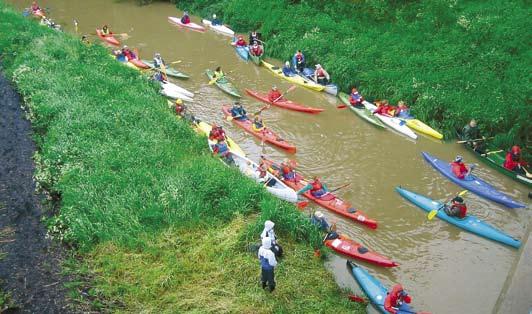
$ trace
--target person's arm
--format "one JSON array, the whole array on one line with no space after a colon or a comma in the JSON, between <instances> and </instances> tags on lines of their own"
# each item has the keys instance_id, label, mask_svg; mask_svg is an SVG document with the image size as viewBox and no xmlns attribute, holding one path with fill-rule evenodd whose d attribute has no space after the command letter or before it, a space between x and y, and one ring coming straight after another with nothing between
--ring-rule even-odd
<instances>
[{"instance_id":1,"label":"person's arm","mask_svg":"<svg viewBox=\"0 0 532 314\"><path fill-rule=\"evenodd\" d=\"M300 195L312 189L312 185L310 183L308 184L304 187L298 191L297 192L298 195Z\"/></svg>"},{"instance_id":2,"label":"person's arm","mask_svg":"<svg viewBox=\"0 0 532 314\"><path fill-rule=\"evenodd\" d=\"M269 262L270 266L275 267L277 266L277 261L273 252L270 250L268 253L267 260L268 258L268 264Z\"/></svg>"}]
</instances>

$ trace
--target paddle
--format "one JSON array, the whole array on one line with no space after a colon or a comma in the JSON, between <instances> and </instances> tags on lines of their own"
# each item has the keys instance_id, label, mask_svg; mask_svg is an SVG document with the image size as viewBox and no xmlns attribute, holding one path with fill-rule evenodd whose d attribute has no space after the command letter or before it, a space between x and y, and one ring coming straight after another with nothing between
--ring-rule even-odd
<instances>
[{"instance_id":1,"label":"paddle","mask_svg":"<svg viewBox=\"0 0 532 314\"><path fill-rule=\"evenodd\" d=\"M282 94L276 99L273 101L272 102L274 103L281 99L284 96L295 89L296 87L297 86L293 85L289 88L288 88L286 92Z\"/></svg>"},{"instance_id":2,"label":"paddle","mask_svg":"<svg viewBox=\"0 0 532 314\"><path fill-rule=\"evenodd\" d=\"M177 64L182 62L182 60L178 60L176 61L168 63L170 64Z\"/></svg>"},{"instance_id":3,"label":"paddle","mask_svg":"<svg viewBox=\"0 0 532 314\"><path fill-rule=\"evenodd\" d=\"M455 143L458 143L459 144L471 142L483 141L495 138L493 137L490 137L486 138L475 139L467 140L460 140Z\"/></svg>"},{"instance_id":4,"label":"paddle","mask_svg":"<svg viewBox=\"0 0 532 314\"><path fill-rule=\"evenodd\" d=\"M479 154L484 157L488 155L496 153L503 152L503 150L498 150L494 151L490 151L483 154Z\"/></svg>"},{"instance_id":5,"label":"paddle","mask_svg":"<svg viewBox=\"0 0 532 314\"><path fill-rule=\"evenodd\" d=\"M430 213L429 211L428 217L427 215L428 220L432 220L437 214L440 210L444 208L446 204L450 202L453 199L450 199L444 203L438 209L432 210ZM461 196L465 195L468 191L467 190L463 190L456 196Z\"/></svg>"},{"instance_id":6,"label":"paddle","mask_svg":"<svg viewBox=\"0 0 532 314\"><path fill-rule=\"evenodd\" d=\"M347 108L347 105L343 104L339 104L335 107L338 109L343 109Z\"/></svg>"},{"instance_id":7,"label":"paddle","mask_svg":"<svg viewBox=\"0 0 532 314\"><path fill-rule=\"evenodd\" d=\"M520 167L522 170L523 168L523 172L524 171L527 178L532 178L532 174L527 171L526 168L527 167L521 166Z\"/></svg>"},{"instance_id":8,"label":"paddle","mask_svg":"<svg viewBox=\"0 0 532 314\"><path fill-rule=\"evenodd\" d=\"M348 183L347 183L341 186L329 191L329 193L332 193L337 191L350 185L352 183L350 182Z\"/></svg>"}]
</instances>

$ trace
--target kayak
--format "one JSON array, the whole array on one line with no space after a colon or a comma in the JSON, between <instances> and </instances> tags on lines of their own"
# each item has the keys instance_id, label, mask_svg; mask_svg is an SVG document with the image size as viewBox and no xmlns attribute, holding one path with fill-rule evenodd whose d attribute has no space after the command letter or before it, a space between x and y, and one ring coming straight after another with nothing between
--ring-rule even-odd
<instances>
[{"instance_id":1,"label":"kayak","mask_svg":"<svg viewBox=\"0 0 532 314\"><path fill-rule=\"evenodd\" d=\"M224 77L214 82L221 90L235 97L236 97L240 98L241 96L238 91L234 86L233 84L228 81L228 80ZM206 69L206 75L208 76L209 80L212 80L214 73L212 70L208 69L207 71Z\"/></svg>"},{"instance_id":2,"label":"kayak","mask_svg":"<svg viewBox=\"0 0 532 314\"><path fill-rule=\"evenodd\" d=\"M205 32L206 28L198 24L191 22L187 24L184 24L182 23L180 18L174 17L168 17L168 20L169 22L181 27L193 30L194 31L201 32Z\"/></svg>"},{"instance_id":3,"label":"kayak","mask_svg":"<svg viewBox=\"0 0 532 314\"><path fill-rule=\"evenodd\" d=\"M177 78L181 78L186 79L190 76L177 70L166 66L165 71L168 76L171 76ZM153 61L142 59L141 61L152 69L156 69L155 68Z\"/></svg>"},{"instance_id":4,"label":"kayak","mask_svg":"<svg viewBox=\"0 0 532 314\"><path fill-rule=\"evenodd\" d=\"M232 153L240 155L245 157L246 155L236 142L234 142L231 138L226 135L226 141L228 145L229 149ZM196 124L197 127L202 133L208 137L212 128L212 125L202 121Z\"/></svg>"},{"instance_id":5,"label":"kayak","mask_svg":"<svg viewBox=\"0 0 532 314\"><path fill-rule=\"evenodd\" d=\"M399 117L402 121L406 122L406 125L419 133L427 135L433 137L437 139L443 139L443 135L421 121L411 116L406 118Z\"/></svg>"},{"instance_id":6,"label":"kayak","mask_svg":"<svg viewBox=\"0 0 532 314\"><path fill-rule=\"evenodd\" d=\"M138 59L131 59L127 61L140 69L149 69L150 67L146 64L145 63Z\"/></svg>"},{"instance_id":7,"label":"kayak","mask_svg":"<svg viewBox=\"0 0 532 314\"><path fill-rule=\"evenodd\" d=\"M253 122L249 119L244 120L232 119L233 122L242 128L249 133L262 140L273 145L286 150L291 153L296 153L296 146L289 143L277 135L268 128L264 128L263 130L258 132L253 130ZM222 106L222 109L226 117L231 115L229 106Z\"/></svg>"},{"instance_id":8,"label":"kayak","mask_svg":"<svg viewBox=\"0 0 532 314\"><path fill-rule=\"evenodd\" d=\"M372 304L383 314L389 314L389 312L384 309L384 304L386 296L387 296L388 290L381 282L371 275L364 269L357 265L349 261L345 262L351 271L351 273L357 282L369 299ZM406 303L402 303L396 313L397 314L416 314L417 312L413 309Z\"/></svg>"},{"instance_id":9,"label":"kayak","mask_svg":"<svg viewBox=\"0 0 532 314\"><path fill-rule=\"evenodd\" d=\"M262 64L268 69L275 75L288 81L305 87L316 91L323 91L325 87L321 85L315 83L296 74L292 76L285 76L282 71L282 69L278 67L268 63L263 60L262 59Z\"/></svg>"},{"instance_id":10,"label":"kayak","mask_svg":"<svg viewBox=\"0 0 532 314\"><path fill-rule=\"evenodd\" d=\"M377 223L375 220L369 219L367 215L360 210L355 208L350 204L342 200L332 193L326 194L320 198L315 197L308 191L302 195L328 210L355 221L373 229L377 229ZM307 185L307 181L300 174L296 173L295 181L284 180L282 181L296 191L299 191ZM269 161L274 169L280 169L280 165L270 160Z\"/></svg>"},{"instance_id":11,"label":"kayak","mask_svg":"<svg viewBox=\"0 0 532 314\"><path fill-rule=\"evenodd\" d=\"M174 99L180 99L184 101L192 102L193 100L192 98L184 94L180 93L178 89L174 88L175 85L170 83L162 83L161 81L161 86L162 88L160 92L165 96Z\"/></svg>"},{"instance_id":12,"label":"kayak","mask_svg":"<svg viewBox=\"0 0 532 314\"><path fill-rule=\"evenodd\" d=\"M388 126L394 130L408 137L413 139L417 139L417 135L407 126L405 122L398 118L393 117L379 114L374 114L377 118L381 120L384 124ZM372 112L378 108L375 105L367 101L362 101L365 107Z\"/></svg>"},{"instance_id":13,"label":"kayak","mask_svg":"<svg viewBox=\"0 0 532 314\"><path fill-rule=\"evenodd\" d=\"M314 72L312 69L308 68L304 68L302 73L299 73L299 75L317 84L319 84L325 87L323 91L334 96L338 95L339 89L337 85L332 83L329 83L325 85L323 85L319 83L314 80ZM295 64L294 61L294 57L293 60L293 64Z\"/></svg>"},{"instance_id":14,"label":"kayak","mask_svg":"<svg viewBox=\"0 0 532 314\"><path fill-rule=\"evenodd\" d=\"M451 181L460 186L480 196L511 208L523 208L527 206L514 200L507 195L499 191L493 186L471 174L465 179L458 179L452 172L450 163L441 160L425 152L421 152L427 162Z\"/></svg>"},{"instance_id":15,"label":"kayak","mask_svg":"<svg viewBox=\"0 0 532 314\"><path fill-rule=\"evenodd\" d=\"M380 128L385 128L385 126L378 118L373 115L371 111L366 108L357 108L351 105L349 101L349 95L345 93L341 92L340 92L338 96L339 96L340 100L356 114L364 120Z\"/></svg>"},{"instance_id":16,"label":"kayak","mask_svg":"<svg viewBox=\"0 0 532 314\"><path fill-rule=\"evenodd\" d=\"M265 94L248 89L245 89L246 93L255 98L263 102L276 106L286 109L296 111L314 114L317 114L323 111L324 109L308 107L285 99L282 99L275 102L270 101L267 94Z\"/></svg>"},{"instance_id":17,"label":"kayak","mask_svg":"<svg viewBox=\"0 0 532 314\"><path fill-rule=\"evenodd\" d=\"M107 43L115 46L119 46L120 44L120 43L113 35L109 35L105 36L103 35L100 29L96 29L96 33L99 38Z\"/></svg>"},{"instance_id":18,"label":"kayak","mask_svg":"<svg viewBox=\"0 0 532 314\"><path fill-rule=\"evenodd\" d=\"M523 184L528 187L532 187L532 179L528 178L524 175L518 174L503 167L505 159L506 152L496 152L498 149L494 147L488 147L487 154L483 155L475 151L468 143L464 143L464 147L475 155L484 162L499 172ZM527 167L527 171L532 174L532 170L529 170L529 167Z\"/></svg>"},{"instance_id":19,"label":"kayak","mask_svg":"<svg viewBox=\"0 0 532 314\"><path fill-rule=\"evenodd\" d=\"M437 217L445 221L462 229L485 238L511 246L515 248L520 248L521 242L472 215L468 215L463 219L459 219L455 217L448 216L443 209L438 211ZM422 195L409 191L400 187L396 187L397 192L406 199L427 212L444 207L443 203L435 201Z\"/></svg>"},{"instance_id":20,"label":"kayak","mask_svg":"<svg viewBox=\"0 0 532 314\"><path fill-rule=\"evenodd\" d=\"M236 46L234 40L231 44L235 49L240 58L244 60L244 61L248 61L249 59L249 47L247 46Z\"/></svg>"},{"instance_id":21,"label":"kayak","mask_svg":"<svg viewBox=\"0 0 532 314\"><path fill-rule=\"evenodd\" d=\"M326 239L324 242L326 246L339 253L352 258L360 260L380 266L385 267L394 267L400 265L395 262L379 254L368 249L355 241L348 238L342 235L337 238L332 240Z\"/></svg>"},{"instance_id":22,"label":"kayak","mask_svg":"<svg viewBox=\"0 0 532 314\"><path fill-rule=\"evenodd\" d=\"M179 93L189 97L194 97L194 93L191 92L173 83L166 81L162 82L161 81L161 86L166 89L171 89L176 91Z\"/></svg>"},{"instance_id":23,"label":"kayak","mask_svg":"<svg viewBox=\"0 0 532 314\"><path fill-rule=\"evenodd\" d=\"M260 66L263 58L263 54L259 55L261 56L256 56L250 53L249 56L249 57L253 63L257 65L258 66Z\"/></svg>"},{"instance_id":24,"label":"kayak","mask_svg":"<svg viewBox=\"0 0 532 314\"><path fill-rule=\"evenodd\" d=\"M212 25L212 22L209 20L203 19L202 22L205 25L209 27L214 31L223 35L227 36L234 37L234 31L224 25Z\"/></svg>"}]
</instances>

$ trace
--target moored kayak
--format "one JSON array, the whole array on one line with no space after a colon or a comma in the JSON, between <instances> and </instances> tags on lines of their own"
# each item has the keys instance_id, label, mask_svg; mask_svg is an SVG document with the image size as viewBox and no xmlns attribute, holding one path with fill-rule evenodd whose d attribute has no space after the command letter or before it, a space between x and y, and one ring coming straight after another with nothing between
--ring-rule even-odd
<instances>
[{"instance_id":1,"label":"moored kayak","mask_svg":"<svg viewBox=\"0 0 532 314\"><path fill-rule=\"evenodd\" d=\"M439 159L425 152L421 152L426 161L437 170L454 183L480 196L511 208L519 208L526 207L526 205L516 201L507 195L499 191L493 186L471 174L464 179L457 178L452 172L450 163Z\"/></svg>"},{"instance_id":2,"label":"moored kayak","mask_svg":"<svg viewBox=\"0 0 532 314\"><path fill-rule=\"evenodd\" d=\"M375 116L392 129L408 137L413 139L417 139L417 135L407 126L405 122L398 118L393 117L379 114L375 114ZM378 108L375 105L367 101L362 102L366 108L372 112Z\"/></svg>"},{"instance_id":3,"label":"moored kayak","mask_svg":"<svg viewBox=\"0 0 532 314\"><path fill-rule=\"evenodd\" d=\"M233 122L242 128L249 133L262 140L273 145L281 148L286 150L291 153L296 153L296 146L289 143L277 135L268 128L267 127L260 131L255 131L253 128L253 122L249 119L244 120L232 119ZM231 115L229 106L222 106L222 110L226 117Z\"/></svg>"},{"instance_id":4,"label":"moored kayak","mask_svg":"<svg viewBox=\"0 0 532 314\"><path fill-rule=\"evenodd\" d=\"M119 46L120 44L120 42L112 35L106 35L108 36L103 35L100 29L96 29L96 33L98 37L102 40L107 43L115 46Z\"/></svg>"},{"instance_id":5,"label":"moored kayak","mask_svg":"<svg viewBox=\"0 0 532 314\"><path fill-rule=\"evenodd\" d=\"M226 141L231 152L245 157L246 155L236 142L234 142L231 138L226 135ZM202 121L200 121L196 126L204 135L208 137L212 129L212 125Z\"/></svg>"},{"instance_id":6,"label":"moored kayak","mask_svg":"<svg viewBox=\"0 0 532 314\"><path fill-rule=\"evenodd\" d=\"M369 219L367 215L360 210L355 208L349 203L339 198L332 193L328 193L320 198L315 198L308 190L302 195L321 206L337 214L355 221L373 229L377 229L377 223L374 219ZM283 182L296 191L300 190L306 186L308 182L300 174L296 173L295 180L286 180L282 178ZM278 170L280 169L280 165L270 160L271 166Z\"/></svg>"},{"instance_id":7,"label":"moored kayak","mask_svg":"<svg viewBox=\"0 0 532 314\"><path fill-rule=\"evenodd\" d=\"M378 118L373 115L371 111L366 108L357 108L351 105L349 101L349 95L345 93L341 92L340 92L338 96L339 96L340 100L347 106L356 114L364 120L379 128L385 128L385 126Z\"/></svg>"},{"instance_id":8,"label":"moored kayak","mask_svg":"<svg viewBox=\"0 0 532 314\"><path fill-rule=\"evenodd\" d=\"M250 53L249 56L250 60L255 64L258 66L260 66L262 62L263 54L259 56L254 55Z\"/></svg>"},{"instance_id":9,"label":"moored kayak","mask_svg":"<svg viewBox=\"0 0 532 314\"><path fill-rule=\"evenodd\" d=\"M193 30L199 32L205 32L206 28L198 24L191 22L187 24L184 24L182 23L180 18L174 17L168 17L168 21L171 23L181 27Z\"/></svg>"},{"instance_id":10,"label":"moored kayak","mask_svg":"<svg viewBox=\"0 0 532 314\"><path fill-rule=\"evenodd\" d=\"M249 59L249 47L247 46L236 46L234 40L236 39L234 38L233 37L233 42L231 42L231 44L235 49L235 50L239 56L239 57L245 61L248 61Z\"/></svg>"},{"instance_id":11,"label":"moored kayak","mask_svg":"<svg viewBox=\"0 0 532 314\"><path fill-rule=\"evenodd\" d=\"M304 68L302 73L298 74L309 80L317 84L324 86L324 92L335 96L338 95L339 89L337 85L332 83L329 83L324 85L319 83L314 80L314 72L312 69L308 68ZM294 60L293 63L294 65Z\"/></svg>"},{"instance_id":12,"label":"moored kayak","mask_svg":"<svg viewBox=\"0 0 532 314\"><path fill-rule=\"evenodd\" d=\"M340 235L337 239L326 239L324 242L326 246L339 253L352 258L360 260L380 266L385 267L394 267L400 265L395 262L379 254L368 249L355 241L344 236Z\"/></svg>"},{"instance_id":13,"label":"moored kayak","mask_svg":"<svg viewBox=\"0 0 532 314\"><path fill-rule=\"evenodd\" d=\"M182 78L186 79L190 76L177 70L167 66L165 69L166 74L169 76L171 76L177 78ZM155 68L153 61L142 59L141 61L152 69L156 69Z\"/></svg>"},{"instance_id":14,"label":"moored kayak","mask_svg":"<svg viewBox=\"0 0 532 314\"><path fill-rule=\"evenodd\" d=\"M346 262L346 263L351 273L357 282L369 299L372 304L383 314L390 314L384 308L384 304L388 291L388 289L378 280L374 277L369 274L366 270L359 266L349 261ZM417 312L413 309L406 303L402 303L396 313L397 314L416 314Z\"/></svg>"},{"instance_id":15,"label":"moored kayak","mask_svg":"<svg viewBox=\"0 0 532 314\"><path fill-rule=\"evenodd\" d=\"M262 59L262 64L267 68L275 75L286 80L291 82L305 87L316 91L323 91L325 87L321 85L315 83L296 74L292 76L285 76L282 71L282 69L278 67L268 63L263 60Z\"/></svg>"},{"instance_id":16,"label":"moored kayak","mask_svg":"<svg viewBox=\"0 0 532 314\"><path fill-rule=\"evenodd\" d=\"M400 187L396 187L397 192L406 199L427 212L434 210L438 210L437 217L445 221L462 229L485 238L511 246L515 248L520 248L521 242L472 215L467 215L464 219L448 216L443 209L444 204L433 200L424 196L407 190Z\"/></svg>"},{"instance_id":17,"label":"moored kayak","mask_svg":"<svg viewBox=\"0 0 532 314\"><path fill-rule=\"evenodd\" d=\"M203 19L202 22L205 25L209 27L214 31L220 34L227 36L233 37L234 35L235 34L233 30L224 25L212 25L212 22L209 20Z\"/></svg>"},{"instance_id":18,"label":"moored kayak","mask_svg":"<svg viewBox=\"0 0 532 314\"><path fill-rule=\"evenodd\" d=\"M160 83L163 88L170 89L174 90L181 94L185 95L189 97L194 97L194 93L191 92L173 83L166 81Z\"/></svg>"},{"instance_id":19,"label":"moored kayak","mask_svg":"<svg viewBox=\"0 0 532 314\"><path fill-rule=\"evenodd\" d=\"M235 97L236 97L240 98L241 96L238 91L233 85L233 84L228 81L225 77L222 78L217 80L214 84L215 84L223 91ZM209 80L212 80L214 73L212 70L208 69L207 71L206 69L206 75L208 76Z\"/></svg>"},{"instance_id":20,"label":"moored kayak","mask_svg":"<svg viewBox=\"0 0 532 314\"><path fill-rule=\"evenodd\" d=\"M291 110L296 111L316 114L322 112L324 109L308 107L288 100L282 99L275 102L270 101L267 94L265 94L248 89L245 89L246 93L255 98L261 101L272 105Z\"/></svg>"},{"instance_id":21,"label":"moored kayak","mask_svg":"<svg viewBox=\"0 0 532 314\"><path fill-rule=\"evenodd\" d=\"M149 69L150 67L146 64L145 63L138 59L129 59L128 62L134 65L140 69Z\"/></svg>"},{"instance_id":22,"label":"moored kayak","mask_svg":"<svg viewBox=\"0 0 532 314\"><path fill-rule=\"evenodd\" d=\"M192 102L193 100L192 98L186 95L181 93L171 85L167 84L161 83L161 94L172 99L180 99L184 101Z\"/></svg>"},{"instance_id":23,"label":"moored kayak","mask_svg":"<svg viewBox=\"0 0 532 314\"><path fill-rule=\"evenodd\" d=\"M423 134L433 137L437 139L443 139L443 135L421 121L412 117L413 118L399 118L404 121L405 121L407 126L416 131Z\"/></svg>"}]
</instances>

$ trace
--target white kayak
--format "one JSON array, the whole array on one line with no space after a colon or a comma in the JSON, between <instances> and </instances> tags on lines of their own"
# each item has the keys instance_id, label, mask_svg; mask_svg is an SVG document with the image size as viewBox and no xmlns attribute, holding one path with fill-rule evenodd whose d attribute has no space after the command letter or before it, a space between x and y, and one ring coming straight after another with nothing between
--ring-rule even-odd
<instances>
[{"instance_id":1,"label":"white kayak","mask_svg":"<svg viewBox=\"0 0 532 314\"><path fill-rule=\"evenodd\" d=\"M195 95L186 90L177 86L177 85L170 83L161 82L161 94L173 99L180 99L184 101L192 102L194 100L190 97L192 97ZM187 95L179 91L182 90L187 92ZM191 96L187 96L191 94L193 95Z\"/></svg>"},{"instance_id":2,"label":"white kayak","mask_svg":"<svg viewBox=\"0 0 532 314\"><path fill-rule=\"evenodd\" d=\"M408 137L413 139L417 139L417 135L407 126L405 122L398 118L379 114L374 115L385 124L394 130ZM366 108L372 112L374 112L378 107L367 101L362 102Z\"/></svg>"},{"instance_id":3,"label":"white kayak","mask_svg":"<svg viewBox=\"0 0 532 314\"><path fill-rule=\"evenodd\" d=\"M180 93L189 97L194 97L194 93L191 92L173 83L166 81L162 82L161 81L161 86L162 86L166 89L171 89L176 91Z\"/></svg>"},{"instance_id":4,"label":"white kayak","mask_svg":"<svg viewBox=\"0 0 532 314\"><path fill-rule=\"evenodd\" d=\"M205 30L206 29L202 26L198 24L191 22L187 24L184 24L182 23L180 18L174 17L168 17L168 21L181 27L188 28L192 30L200 32L204 32Z\"/></svg>"},{"instance_id":5,"label":"white kayak","mask_svg":"<svg viewBox=\"0 0 532 314\"><path fill-rule=\"evenodd\" d=\"M203 19L202 22L205 25L209 27L214 31L223 35L231 37L234 37L235 34L234 31L224 25L212 25L212 22L209 20Z\"/></svg>"},{"instance_id":6,"label":"white kayak","mask_svg":"<svg viewBox=\"0 0 532 314\"><path fill-rule=\"evenodd\" d=\"M280 199L284 200L288 202L295 203L298 201L297 193L269 172L267 172L265 178L260 178L259 166L254 162L246 157L234 153L230 153L235 165L237 166L241 173L257 182L265 187L269 193ZM212 151L215 144L215 141L208 140L210 150Z\"/></svg>"}]
</instances>

